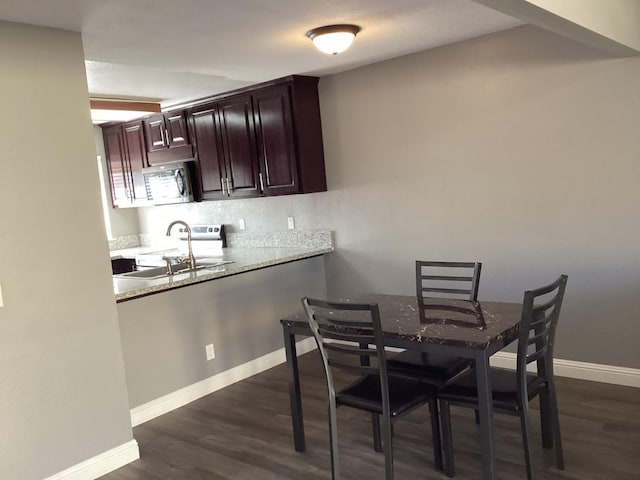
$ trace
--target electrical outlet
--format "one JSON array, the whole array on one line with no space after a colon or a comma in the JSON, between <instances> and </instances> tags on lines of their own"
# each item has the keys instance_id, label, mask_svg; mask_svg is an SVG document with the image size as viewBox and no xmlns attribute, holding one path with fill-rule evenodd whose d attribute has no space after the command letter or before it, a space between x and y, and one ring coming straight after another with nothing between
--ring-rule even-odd
<instances>
[{"instance_id":1,"label":"electrical outlet","mask_svg":"<svg viewBox=\"0 0 640 480\"><path fill-rule=\"evenodd\" d=\"M214 359L215 357L215 353L213 344L207 344L205 348L207 361L210 361Z\"/></svg>"},{"instance_id":2,"label":"electrical outlet","mask_svg":"<svg viewBox=\"0 0 640 480\"><path fill-rule=\"evenodd\" d=\"M239 221L239 228L240 230L244 230L246 227L245 220L244 218L240 218Z\"/></svg>"},{"instance_id":3,"label":"electrical outlet","mask_svg":"<svg viewBox=\"0 0 640 480\"><path fill-rule=\"evenodd\" d=\"M289 230L294 230L295 228L295 221L294 217L290 216L288 217L287 218L287 225Z\"/></svg>"}]
</instances>

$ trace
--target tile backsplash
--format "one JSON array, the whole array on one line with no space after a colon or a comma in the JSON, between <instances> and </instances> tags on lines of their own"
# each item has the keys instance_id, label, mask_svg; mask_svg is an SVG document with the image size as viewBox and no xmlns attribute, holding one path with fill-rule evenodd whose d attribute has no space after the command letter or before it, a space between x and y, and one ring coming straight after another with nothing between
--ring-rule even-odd
<instances>
[{"instance_id":1,"label":"tile backsplash","mask_svg":"<svg viewBox=\"0 0 640 480\"><path fill-rule=\"evenodd\" d=\"M330 225L322 225L318 223L318 214L326 209L325 202L329 192L321 192L313 194L296 195L215 201L207 201L184 204L139 208L138 212L140 227L140 232L164 234L167 226L172 220L181 219L190 224L226 224L227 233L246 233L287 231L287 217L295 217L296 231L325 230L331 230ZM244 219L246 229L240 230L240 219Z\"/></svg>"},{"instance_id":2,"label":"tile backsplash","mask_svg":"<svg viewBox=\"0 0 640 480\"><path fill-rule=\"evenodd\" d=\"M332 245L332 225L322 223L321 217L326 219L326 211L332 211L332 205L326 201L330 198L330 191L311 194L201 202L138 208L138 213L140 233L118 237L110 242L110 249L128 248L138 246L148 246L164 248L173 241L164 235L168 224L174 220L180 219L191 225L206 224L225 224L228 246L238 248L263 247L316 247L321 248ZM295 217L295 230L288 230L287 217ZM241 229L241 218L247 228Z\"/></svg>"},{"instance_id":3,"label":"tile backsplash","mask_svg":"<svg viewBox=\"0 0 640 480\"><path fill-rule=\"evenodd\" d=\"M128 235L115 236L112 240L109 240L109 250L118 250L137 247L141 245L141 240L139 234L128 234Z\"/></svg>"},{"instance_id":4,"label":"tile backsplash","mask_svg":"<svg viewBox=\"0 0 640 480\"><path fill-rule=\"evenodd\" d=\"M227 234L227 246L234 248L259 248L264 247L287 248L330 248L333 244L333 236L331 231L323 230L315 231L300 231L235 233L231 232ZM170 237L146 234L128 235L114 238L109 244L110 250L118 250L137 247L152 247L160 249L167 249L175 247L175 237Z\"/></svg>"},{"instance_id":5,"label":"tile backsplash","mask_svg":"<svg viewBox=\"0 0 640 480\"><path fill-rule=\"evenodd\" d=\"M323 248L332 246L332 232L328 231L320 230L318 231L296 231L274 232L240 233L229 233L227 236L228 246L236 248L263 247L290 248L298 248L302 247L311 248Z\"/></svg>"}]
</instances>

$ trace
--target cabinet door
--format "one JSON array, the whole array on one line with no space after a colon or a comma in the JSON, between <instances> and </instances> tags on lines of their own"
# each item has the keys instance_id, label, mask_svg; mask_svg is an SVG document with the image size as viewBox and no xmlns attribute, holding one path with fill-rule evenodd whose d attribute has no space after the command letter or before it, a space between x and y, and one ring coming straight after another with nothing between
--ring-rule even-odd
<instances>
[{"instance_id":1,"label":"cabinet door","mask_svg":"<svg viewBox=\"0 0 640 480\"><path fill-rule=\"evenodd\" d=\"M220 134L217 105L212 105L207 108L190 112L191 137L195 147L196 157L196 171L201 194L203 199L214 199L226 197L226 189L222 183L226 177L224 165L223 148Z\"/></svg>"},{"instance_id":2,"label":"cabinet door","mask_svg":"<svg viewBox=\"0 0 640 480\"><path fill-rule=\"evenodd\" d=\"M126 155L123 142L122 127L119 125L103 129L103 133L106 153L112 199L112 203L114 207L122 206L129 203L129 197L128 193L129 187L128 169L126 163Z\"/></svg>"},{"instance_id":3,"label":"cabinet door","mask_svg":"<svg viewBox=\"0 0 640 480\"><path fill-rule=\"evenodd\" d=\"M230 195L236 197L244 197L257 196L259 192L257 153L251 99L249 95L236 96L219 102L221 131L226 161L226 175L230 188Z\"/></svg>"},{"instance_id":4,"label":"cabinet door","mask_svg":"<svg viewBox=\"0 0 640 480\"><path fill-rule=\"evenodd\" d=\"M152 116L143 120L146 139L147 153L147 161L149 165L159 165L172 162L188 160L193 158L194 153L188 138L187 133L186 117L184 111L176 111Z\"/></svg>"},{"instance_id":5,"label":"cabinet door","mask_svg":"<svg viewBox=\"0 0 640 480\"><path fill-rule=\"evenodd\" d=\"M167 148L167 143L165 140L165 119L163 114L160 114L144 119L144 126L146 139L147 151L152 152Z\"/></svg>"},{"instance_id":6,"label":"cabinet door","mask_svg":"<svg viewBox=\"0 0 640 480\"><path fill-rule=\"evenodd\" d=\"M173 113L169 113L165 114L165 141L168 147L172 148L189 144L187 134L187 126L184 112L177 112Z\"/></svg>"},{"instance_id":7,"label":"cabinet door","mask_svg":"<svg viewBox=\"0 0 640 480\"><path fill-rule=\"evenodd\" d=\"M292 116L289 87L285 84L261 90L253 95L254 118L257 137L258 153L262 192L267 195L275 195L299 192L298 176L293 133Z\"/></svg>"},{"instance_id":8,"label":"cabinet door","mask_svg":"<svg viewBox=\"0 0 640 480\"><path fill-rule=\"evenodd\" d=\"M124 145L127 156L131 180L130 189L131 201L147 201L146 188L142 173L142 169L147 166L146 155L142 122L137 121L124 124L122 128Z\"/></svg>"}]
</instances>

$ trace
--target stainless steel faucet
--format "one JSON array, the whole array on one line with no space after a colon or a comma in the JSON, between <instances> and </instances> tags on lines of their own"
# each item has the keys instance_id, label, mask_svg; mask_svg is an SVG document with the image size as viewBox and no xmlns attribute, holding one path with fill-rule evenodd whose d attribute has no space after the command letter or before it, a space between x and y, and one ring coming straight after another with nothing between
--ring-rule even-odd
<instances>
[{"instance_id":1,"label":"stainless steel faucet","mask_svg":"<svg viewBox=\"0 0 640 480\"><path fill-rule=\"evenodd\" d=\"M192 232L190 226L185 222L181 220L177 220L170 223L167 229L166 235L169 236L171 235L171 231L174 225L178 224L183 225L187 233L188 251L188 261L190 269L193 270L196 268L196 261L193 255L192 246Z\"/></svg>"}]
</instances>

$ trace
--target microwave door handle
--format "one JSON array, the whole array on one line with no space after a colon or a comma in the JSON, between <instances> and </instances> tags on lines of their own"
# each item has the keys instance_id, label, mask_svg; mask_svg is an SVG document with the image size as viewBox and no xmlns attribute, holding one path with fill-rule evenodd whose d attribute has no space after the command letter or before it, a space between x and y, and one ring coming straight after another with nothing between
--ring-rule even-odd
<instances>
[{"instance_id":1,"label":"microwave door handle","mask_svg":"<svg viewBox=\"0 0 640 480\"><path fill-rule=\"evenodd\" d=\"M180 195L184 196L186 192L186 185L184 172L180 169L178 169L175 173L175 178L177 189Z\"/></svg>"}]
</instances>

